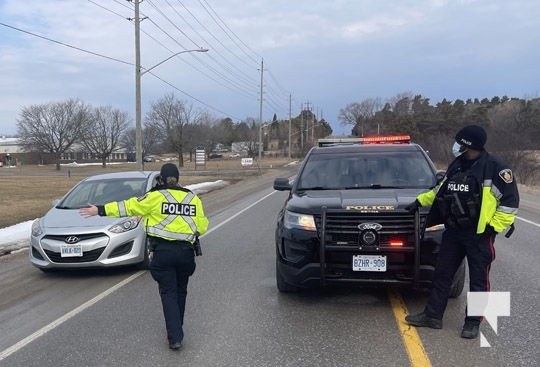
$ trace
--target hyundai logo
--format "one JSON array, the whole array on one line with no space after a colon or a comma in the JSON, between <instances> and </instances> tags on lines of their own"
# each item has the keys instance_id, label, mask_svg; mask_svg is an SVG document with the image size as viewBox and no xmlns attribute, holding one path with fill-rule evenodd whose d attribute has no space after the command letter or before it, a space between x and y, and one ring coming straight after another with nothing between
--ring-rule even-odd
<instances>
[{"instance_id":1,"label":"hyundai logo","mask_svg":"<svg viewBox=\"0 0 540 367\"><path fill-rule=\"evenodd\" d=\"M359 225L358 224L358 229L362 231L370 229L371 230L379 231L382 229L382 225L381 225L378 223L363 223Z\"/></svg>"},{"instance_id":2,"label":"hyundai logo","mask_svg":"<svg viewBox=\"0 0 540 367\"><path fill-rule=\"evenodd\" d=\"M65 242L69 244L74 244L80 241L80 239L78 237L74 236L69 236L65 238Z\"/></svg>"}]
</instances>

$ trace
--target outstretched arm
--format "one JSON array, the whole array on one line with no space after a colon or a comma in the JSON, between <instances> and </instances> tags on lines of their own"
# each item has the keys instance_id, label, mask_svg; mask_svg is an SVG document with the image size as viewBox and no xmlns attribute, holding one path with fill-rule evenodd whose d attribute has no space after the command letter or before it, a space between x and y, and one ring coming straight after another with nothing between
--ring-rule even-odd
<instances>
[{"instance_id":1,"label":"outstretched arm","mask_svg":"<svg viewBox=\"0 0 540 367\"><path fill-rule=\"evenodd\" d=\"M92 217L93 216L98 215L98 209L95 205L88 203L88 207L84 207L79 210L80 215L86 218Z\"/></svg>"}]
</instances>

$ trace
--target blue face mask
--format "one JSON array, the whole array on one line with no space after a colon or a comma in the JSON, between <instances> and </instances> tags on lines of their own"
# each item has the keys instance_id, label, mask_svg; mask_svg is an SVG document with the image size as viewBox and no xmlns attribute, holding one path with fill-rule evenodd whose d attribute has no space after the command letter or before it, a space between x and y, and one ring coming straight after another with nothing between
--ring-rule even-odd
<instances>
[{"instance_id":1,"label":"blue face mask","mask_svg":"<svg viewBox=\"0 0 540 367\"><path fill-rule=\"evenodd\" d=\"M458 157L466 151L468 149L463 149L465 150L461 151L461 145L456 142L455 142L452 148L452 152L453 154L456 158Z\"/></svg>"}]
</instances>

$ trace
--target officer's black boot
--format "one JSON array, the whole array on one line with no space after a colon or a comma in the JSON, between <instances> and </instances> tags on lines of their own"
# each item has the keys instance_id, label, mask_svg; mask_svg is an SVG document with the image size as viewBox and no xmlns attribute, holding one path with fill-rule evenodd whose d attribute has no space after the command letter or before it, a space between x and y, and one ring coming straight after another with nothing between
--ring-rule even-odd
<instances>
[{"instance_id":1,"label":"officer's black boot","mask_svg":"<svg viewBox=\"0 0 540 367\"><path fill-rule=\"evenodd\" d=\"M418 327L427 327L435 329L442 329L443 325L442 320L433 318L428 316L423 312L416 315L409 315L405 317L405 321L409 324Z\"/></svg>"},{"instance_id":2,"label":"officer's black boot","mask_svg":"<svg viewBox=\"0 0 540 367\"><path fill-rule=\"evenodd\" d=\"M461 335L462 338L470 339L474 339L478 337L479 331L479 325L466 322L462 330Z\"/></svg>"}]
</instances>

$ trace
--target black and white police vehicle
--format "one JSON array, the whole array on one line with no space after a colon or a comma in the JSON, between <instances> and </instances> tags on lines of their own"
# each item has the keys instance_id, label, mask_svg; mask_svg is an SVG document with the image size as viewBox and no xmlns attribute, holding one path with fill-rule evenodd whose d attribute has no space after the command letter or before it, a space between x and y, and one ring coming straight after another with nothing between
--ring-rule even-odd
<instances>
[{"instance_id":1,"label":"black and white police vehicle","mask_svg":"<svg viewBox=\"0 0 540 367\"><path fill-rule=\"evenodd\" d=\"M443 227L424 228L429 208L424 207L411 215L404 207L414 201L417 195L434 187L437 183L437 171L430 158L420 146L410 142L410 136L389 136L339 139L320 139L318 145L309 151L293 183L287 178L277 178L274 182L274 190L290 191L284 206L278 215L275 235L276 249L276 270L277 286L280 292L293 292L305 288L335 285L409 286L417 289L430 287ZM465 277L464 261L456 274L450 297L458 297L463 289Z\"/></svg>"}]
</instances>

